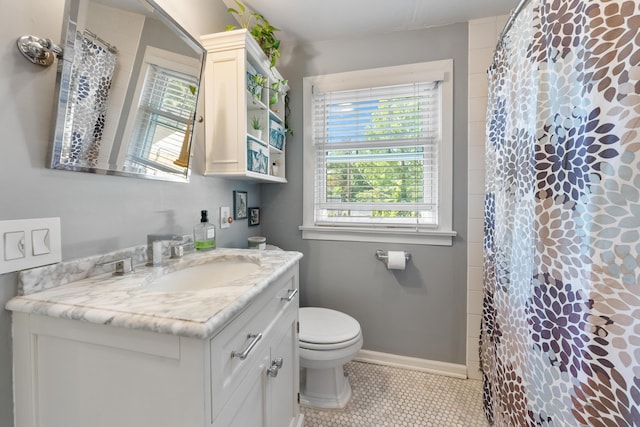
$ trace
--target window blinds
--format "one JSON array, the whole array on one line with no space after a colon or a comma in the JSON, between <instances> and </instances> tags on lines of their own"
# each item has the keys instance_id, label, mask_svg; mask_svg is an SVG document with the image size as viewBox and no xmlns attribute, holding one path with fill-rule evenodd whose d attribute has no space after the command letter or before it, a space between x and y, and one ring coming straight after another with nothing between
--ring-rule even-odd
<instances>
[{"instance_id":1,"label":"window blinds","mask_svg":"<svg viewBox=\"0 0 640 427\"><path fill-rule=\"evenodd\" d=\"M182 167L178 167L173 163L179 156L187 127L191 125L190 120L196 107L195 103L196 98L189 87L194 87L197 83L194 77L153 64L149 64L143 90L138 106L139 110L136 119L130 152L130 159L139 164L143 164L147 167L168 171L180 171Z\"/></svg>"},{"instance_id":2,"label":"window blinds","mask_svg":"<svg viewBox=\"0 0 640 427\"><path fill-rule=\"evenodd\" d=\"M315 225L385 227L434 227L438 225L437 211L438 195L438 146L441 138L439 81L350 90L319 92L316 87L312 96L312 138L315 150L315 201Z\"/></svg>"}]
</instances>

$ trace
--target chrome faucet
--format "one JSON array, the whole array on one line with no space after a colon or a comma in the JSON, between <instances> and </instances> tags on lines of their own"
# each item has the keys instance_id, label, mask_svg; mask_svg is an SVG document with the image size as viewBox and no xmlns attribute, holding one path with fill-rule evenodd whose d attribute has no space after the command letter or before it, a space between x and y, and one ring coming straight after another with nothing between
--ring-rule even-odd
<instances>
[{"instance_id":1,"label":"chrome faucet","mask_svg":"<svg viewBox=\"0 0 640 427\"><path fill-rule=\"evenodd\" d=\"M147 254L150 261L149 264L155 266L162 264L162 241L170 241L183 242L183 236L176 234L149 234L147 236L148 250Z\"/></svg>"},{"instance_id":2,"label":"chrome faucet","mask_svg":"<svg viewBox=\"0 0 640 427\"><path fill-rule=\"evenodd\" d=\"M117 259L110 261L98 263L95 266L115 265L115 269L112 274L118 276L120 276L134 272L133 263L133 257L125 257L123 258Z\"/></svg>"}]
</instances>

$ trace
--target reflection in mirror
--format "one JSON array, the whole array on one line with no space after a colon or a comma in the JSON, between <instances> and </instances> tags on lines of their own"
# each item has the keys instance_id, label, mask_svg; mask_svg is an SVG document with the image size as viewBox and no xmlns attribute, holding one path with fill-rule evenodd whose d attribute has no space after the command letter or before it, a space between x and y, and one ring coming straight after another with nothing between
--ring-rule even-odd
<instances>
[{"instance_id":1,"label":"reflection in mirror","mask_svg":"<svg viewBox=\"0 0 640 427\"><path fill-rule=\"evenodd\" d=\"M205 52L199 43L193 38L151 0L67 0L67 17L63 60L59 61L57 118L50 167L59 169L177 181L188 181L191 140Z\"/></svg>"}]
</instances>

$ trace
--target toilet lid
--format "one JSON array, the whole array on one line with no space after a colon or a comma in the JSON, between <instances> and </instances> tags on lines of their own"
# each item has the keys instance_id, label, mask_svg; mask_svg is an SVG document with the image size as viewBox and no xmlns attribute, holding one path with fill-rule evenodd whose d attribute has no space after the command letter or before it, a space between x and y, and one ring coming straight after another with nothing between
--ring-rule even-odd
<instances>
[{"instance_id":1,"label":"toilet lid","mask_svg":"<svg viewBox=\"0 0 640 427\"><path fill-rule=\"evenodd\" d=\"M299 340L306 343L323 344L331 344L340 343L357 339L360 334L360 324L352 317L344 313L330 309L313 307L299 308L299 319L300 325Z\"/></svg>"}]
</instances>

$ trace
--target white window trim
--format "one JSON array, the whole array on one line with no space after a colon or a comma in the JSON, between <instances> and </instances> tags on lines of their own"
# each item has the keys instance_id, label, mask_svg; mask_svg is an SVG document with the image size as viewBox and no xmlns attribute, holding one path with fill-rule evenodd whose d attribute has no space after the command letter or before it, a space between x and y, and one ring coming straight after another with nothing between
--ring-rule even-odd
<instances>
[{"instance_id":1,"label":"white window trim","mask_svg":"<svg viewBox=\"0 0 640 427\"><path fill-rule=\"evenodd\" d=\"M456 233L452 228L453 205L453 60L442 60L413 64L307 77L303 78L304 143L303 166L303 224L299 228L302 232L303 239L345 241L420 244L444 246L451 246ZM314 225L314 191L315 153L312 140L311 118L312 87L318 87L333 91L409 83L442 79L442 140L439 149L439 183L438 194L439 224L437 228L414 231L390 228L386 229L343 226L336 227Z\"/></svg>"}]
</instances>

